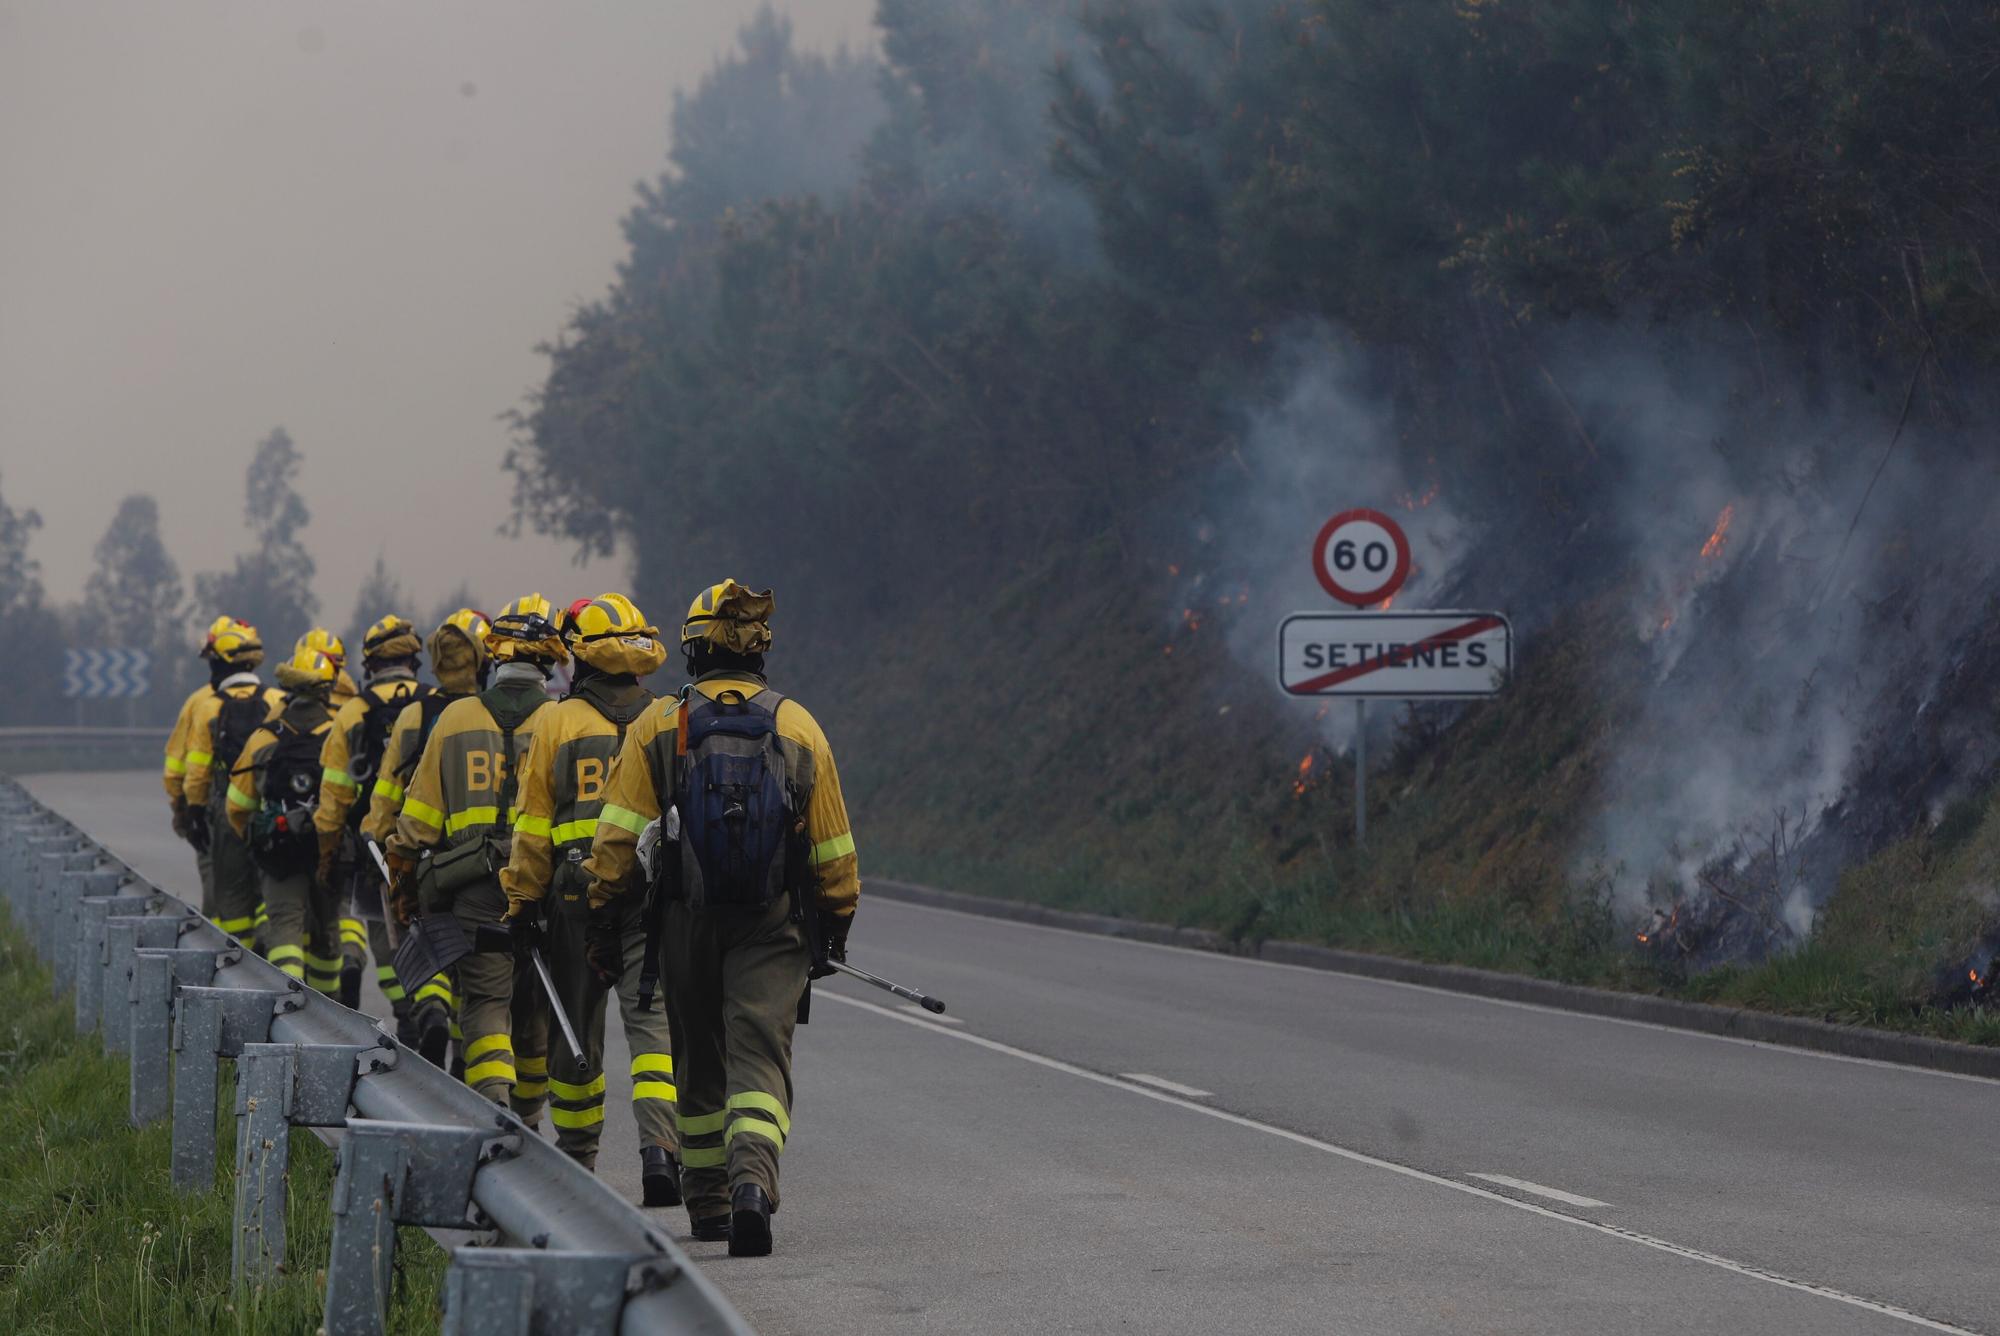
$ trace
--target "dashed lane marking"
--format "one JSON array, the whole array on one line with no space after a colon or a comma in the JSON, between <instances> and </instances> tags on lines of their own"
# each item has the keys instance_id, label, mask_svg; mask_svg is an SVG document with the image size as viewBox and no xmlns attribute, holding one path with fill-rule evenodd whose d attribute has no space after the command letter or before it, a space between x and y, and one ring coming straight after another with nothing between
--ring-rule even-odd
<instances>
[{"instance_id":1,"label":"dashed lane marking","mask_svg":"<svg viewBox=\"0 0 2000 1336\"><path fill-rule=\"evenodd\" d=\"M1603 1223L1388 1160L1189 1100L1180 1096L977 1035L936 1025L932 1020L834 993L826 994L833 1001L1058 1072L1123 1091L1400 1176L1478 1198L1782 1288L1814 1296L1924 1329L1959 1336L1983 1336L1978 1332L1892 1305L1785 1275L1622 1227Z\"/></svg>"},{"instance_id":2,"label":"dashed lane marking","mask_svg":"<svg viewBox=\"0 0 2000 1336\"><path fill-rule=\"evenodd\" d=\"M1470 1177L1497 1184L1580 1208L1598 1208L1609 1207L1609 1203L1510 1176L1485 1173L1470 1173Z\"/></svg>"}]
</instances>

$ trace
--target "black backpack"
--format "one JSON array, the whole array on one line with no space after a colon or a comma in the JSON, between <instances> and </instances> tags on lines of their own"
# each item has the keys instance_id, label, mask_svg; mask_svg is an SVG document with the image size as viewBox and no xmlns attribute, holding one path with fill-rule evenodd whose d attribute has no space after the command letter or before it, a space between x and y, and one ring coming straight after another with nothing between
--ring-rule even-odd
<instances>
[{"instance_id":1,"label":"black backpack","mask_svg":"<svg viewBox=\"0 0 2000 1336\"><path fill-rule=\"evenodd\" d=\"M313 866L318 844L311 817L316 808L321 775L320 757L324 735L298 729L283 718L272 725L277 740L259 764L258 793L262 803L250 820L250 849L260 866L273 876L291 875Z\"/></svg>"},{"instance_id":2,"label":"black backpack","mask_svg":"<svg viewBox=\"0 0 2000 1336\"><path fill-rule=\"evenodd\" d=\"M261 687L242 698L223 691L220 710L212 728L214 764L225 773L233 769L247 741L264 724L269 708Z\"/></svg>"},{"instance_id":3,"label":"black backpack","mask_svg":"<svg viewBox=\"0 0 2000 1336\"><path fill-rule=\"evenodd\" d=\"M784 696L767 689L747 698L732 689L713 700L694 692L689 699L685 720L686 750L677 767L674 800L681 815L679 892L694 906L757 909L799 889L811 867L804 826L807 796L790 782L775 719Z\"/></svg>"},{"instance_id":4,"label":"black backpack","mask_svg":"<svg viewBox=\"0 0 2000 1336\"><path fill-rule=\"evenodd\" d=\"M347 772L362 796L348 810L348 824L358 831L367 814L369 804L367 797L380 770L394 724L406 705L434 694L431 687L413 682L398 682L386 699L371 689L367 691L359 734L350 754Z\"/></svg>"}]
</instances>

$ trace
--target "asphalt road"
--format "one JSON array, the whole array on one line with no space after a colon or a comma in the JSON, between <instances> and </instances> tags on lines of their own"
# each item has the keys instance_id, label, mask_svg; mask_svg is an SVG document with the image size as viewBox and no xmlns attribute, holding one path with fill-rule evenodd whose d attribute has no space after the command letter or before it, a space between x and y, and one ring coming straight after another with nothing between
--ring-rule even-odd
<instances>
[{"instance_id":1,"label":"asphalt road","mask_svg":"<svg viewBox=\"0 0 2000 1336\"><path fill-rule=\"evenodd\" d=\"M719 1244L688 1247L764 1333L1130 1332L1141 1333L1811 1333L2000 1330L1999 1083L1786 1050L1314 971L1165 949L865 898L852 958L947 998L948 1025L847 980L822 988L798 1046L796 1103L773 1259L729 1260ZM152 775L38 776L29 786L169 890L190 891L194 862L172 839ZM601 1172L636 1197L637 1160L619 1053L608 1063L614 1087Z\"/></svg>"}]
</instances>

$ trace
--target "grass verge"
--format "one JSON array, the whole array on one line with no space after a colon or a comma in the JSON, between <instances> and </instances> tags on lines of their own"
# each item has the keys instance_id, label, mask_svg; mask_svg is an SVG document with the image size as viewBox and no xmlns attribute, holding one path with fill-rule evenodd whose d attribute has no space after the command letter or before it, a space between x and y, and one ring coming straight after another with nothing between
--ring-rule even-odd
<instances>
[{"instance_id":1,"label":"grass verge","mask_svg":"<svg viewBox=\"0 0 2000 1336\"><path fill-rule=\"evenodd\" d=\"M135 1130L127 1124L128 1066L106 1055L95 1038L76 1034L70 1002L52 998L50 975L0 909L0 1066L0 1084L10 1092L7 1116L0 1120L0 1294L6 1294L7 1330L16 1336L113 1331L151 1336L185 1333L312 1333L321 1323L325 1261L331 1238L332 1153L304 1129L292 1131L287 1222L291 1267L272 1285L244 1296L231 1295L233 1096L222 1099L217 1181L207 1192L179 1193L169 1183L171 1132L166 1124ZM399 1231L397 1296L390 1315L392 1332L435 1332L446 1254L418 1229Z\"/></svg>"}]
</instances>

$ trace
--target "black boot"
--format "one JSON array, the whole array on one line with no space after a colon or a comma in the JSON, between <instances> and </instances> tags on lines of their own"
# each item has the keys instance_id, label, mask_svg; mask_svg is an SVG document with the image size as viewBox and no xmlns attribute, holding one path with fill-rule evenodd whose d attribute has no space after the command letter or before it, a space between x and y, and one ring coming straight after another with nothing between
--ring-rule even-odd
<instances>
[{"instance_id":1,"label":"black boot","mask_svg":"<svg viewBox=\"0 0 2000 1336\"><path fill-rule=\"evenodd\" d=\"M644 1146L642 1150L642 1171L643 1205L647 1207L667 1207L681 1205L682 1198L679 1182L679 1166L673 1155L662 1146Z\"/></svg>"},{"instance_id":2,"label":"black boot","mask_svg":"<svg viewBox=\"0 0 2000 1336\"><path fill-rule=\"evenodd\" d=\"M723 1241L729 1238L731 1218L728 1213L691 1220L691 1236L694 1241L708 1242Z\"/></svg>"},{"instance_id":3,"label":"black boot","mask_svg":"<svg viewBox=\"0 0 2000 1336\"><path fill-rule=\"evenodd\" d=\"M416 1047L421 1056L435 1066L444 1068L450 1040L450 1020L443 1007L434 1004L418 1007L414 1022L416 1031Z\"/></svg>"},{"instance_id":4,"label":"black boot","mask_svg":"<svg viewBox=\"0 0 2000 1336\"><path fill-rule=\"evenodd\" d=\"M734 1256L768 1256L772 1250L772 1238L770 1225L771 1203L763 1188L755 1184L742 1184L735 1188L732 1197L732 1211L729 1223L729 1255Z\"/></svg>"},{"instance_id":5,"label":"black boot","mask_svg":"<svg viewBox=\"0 0 2000 1336\"><path fill-rule=\"evenodd\" d=\"M392 1005L395 1027L395 1034L399 1043L405 1047L416 1048L418 1044L418 1036L410 1004L406 1001Z\"/></svg>"},{"instance_id":6,"label":"black boot","mask_svg":"<svg viewBox=\"0 0 2000 1336\"><path fill-rule=\"evenodd\" d=\"M342 1005L352 1010L359 1010L361 1005L362 967L358 963L348 962L343 965L340 977L338 999Z\"/></svg>"}]
</instances>

